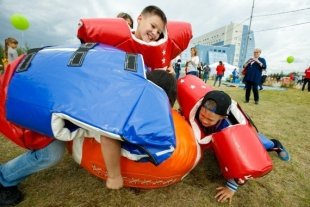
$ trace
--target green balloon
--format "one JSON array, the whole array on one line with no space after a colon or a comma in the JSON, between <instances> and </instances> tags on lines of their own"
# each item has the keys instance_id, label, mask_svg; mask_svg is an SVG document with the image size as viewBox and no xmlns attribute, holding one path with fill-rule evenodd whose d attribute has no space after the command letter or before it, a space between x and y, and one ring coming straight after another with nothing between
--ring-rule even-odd
<instances>
[{"instance_id":1,"label":"green balloon","mask_svg":"<svg viewBox=\"0 0 310 207\"><path fill-rule=\"evenodd\" d=\"M294 62L294 57L292 56L288 56L287 58L287 62L290 63Z\"/></svg>"},{"instance_id":2,"label":"green balloon","mask_svg":"<svg viewBox=\"0 0 310 207\"><path fill-rule=\"evenodd\" d=\"M24 15L16 14L14 14L10 17L11 23L16 29L21 30L27 30L29 28L30 24L26 17L22 16Z\"/></svg>"}]
</instances>

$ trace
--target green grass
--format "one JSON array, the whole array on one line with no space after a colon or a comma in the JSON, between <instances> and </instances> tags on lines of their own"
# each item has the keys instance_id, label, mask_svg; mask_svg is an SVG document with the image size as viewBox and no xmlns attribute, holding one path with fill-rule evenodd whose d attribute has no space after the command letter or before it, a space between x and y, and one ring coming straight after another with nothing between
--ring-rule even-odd
<instances>
[{"instance_id":1,"label":"green grass","mask_svg":"<svg viewBox=\"0 0 310 207\"><path fill-rule=\"evenodd\" d=\"M274 166L273 171L264 177L250 181L239 189L233 199L233 206L249 206L253 207L270 206L278 207L283 206L310 206L310 190L308 176L310 169L310 159L309 155L310 143L309 139L310 113L310 93L292 88L285 91L260 91L260 105L255 105L252 100L249 104L243 104L245 90L237 88L221 86L221 90L225 91L233 97L252 118L259 130L269 137L281 140L291 154L291 161L287 162L281 161L275 153L270 153ZM106 189L103 181L91 175L77 165L67 153L62 162L51 168L35 174L31 176L21 183L20 188L25 193L25 200L17 206L37 206L41 207L68 206L86 207L107 206L160 206L176 207L181 206L197 207L202 206L228 206L228 204L219 204L214 200L215 188L225 183L219 171L216 160L212 152L206 152L204 158L192 172L181 182L171 186L159 189L147 190L124 188L118 191L111 191ZM0 153L1 151L0 163L6 162L24 151L5 139L1 138Z\"/></svg>"}]
</instances>

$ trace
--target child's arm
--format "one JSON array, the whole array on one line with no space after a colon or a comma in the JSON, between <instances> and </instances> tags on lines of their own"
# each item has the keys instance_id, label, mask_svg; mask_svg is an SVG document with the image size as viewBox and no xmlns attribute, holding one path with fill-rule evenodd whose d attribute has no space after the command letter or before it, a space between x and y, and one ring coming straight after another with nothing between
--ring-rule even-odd
<instances>
[{"instance_id":1,"label":"child's arm","mask_svg":"<svg viewBox=\"0 0 310 207\"><path fill-rule=\"evenodd\" d=\"M175 69L173 67L172 60L166 70L170 73L174 75L176 74L175 71Z\"/></svg>"},{"instance_id":2,"label":"child's arm","mask_svg":"<svg viewBox=\"0 0 310 207\"><path fill-rule=\"evenodd\" d=\"M216 195L215 194L215 199L217 199L217 201L222 203L228 200L230 205L231 205L232 201L232 198L234 194L237 190L239 185L232 179L231 179L226 182L226 186L222 186L215 189L218 191Z\"/></svg>"},{"instance_id":3,"label":"child's arm","mask_svg":"<svg viewBox=\"0 0 310 207\"><path fill-rule=\"evenodd\" d=\"M110 189L119 189L123 187L123 179L121 173L120 165L121 149L121 145L120 141L110 138L109 137L101 136L100 140L101 144L101 149L103 158L106 166L107 172L107 176L106 187Z\"/></svg>"}]
</instances>

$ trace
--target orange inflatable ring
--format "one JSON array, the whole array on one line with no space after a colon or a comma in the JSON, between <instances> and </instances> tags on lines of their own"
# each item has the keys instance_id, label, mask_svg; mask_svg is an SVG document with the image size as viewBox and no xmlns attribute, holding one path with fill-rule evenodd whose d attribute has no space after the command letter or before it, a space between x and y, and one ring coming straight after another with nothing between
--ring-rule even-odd
<instances>
[{"instance_id":1,"label":"orange inflatable ring","mask_svg":"<svg viewBox=\"0 0 310 207\"><path fill-rule=\"evenodd\" d=\"M125 186L129 187L146 188L144 189L153 188L158 188L167 186L178 182L184 178L196 165L200 159L201 155L200 147L196 141L192 130L190 126L184 118L176 111L172 109L172 113L176 136L176 148L171 157L158 166L156 166L149 162L136 162L123 157L121 159L121 168ZM90 173L102 179L106 180L107 176L106 168L102 156L100 144L93 138L86 138L75 139L69 143L68 148L76 162L79 164Z\"/></svg>"}]
</instances>

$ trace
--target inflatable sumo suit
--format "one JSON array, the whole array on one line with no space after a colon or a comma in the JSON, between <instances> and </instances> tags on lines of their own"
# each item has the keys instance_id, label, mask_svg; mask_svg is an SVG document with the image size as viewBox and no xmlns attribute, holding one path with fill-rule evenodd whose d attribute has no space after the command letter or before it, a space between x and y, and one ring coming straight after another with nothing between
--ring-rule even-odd
<instances>
[{"instance_id":1,"label":"inflatable sumo suit","mask_svg":"<svg viewBox=\"0 0 310 207\"><path fill-rule=\"evenodd\" d=\"M83 44L79 48L70 46L66 47L50 47L39 50L35 53L28 54L18 66L9 83L6 100L6 119L18 125L49 137L53 137L60 140L68 141L78 137L91 136L99 139L102 134L122 141L122 154L132 160L148 160L157 165L170 157L175 148L175 138L174 129L169 102L166 94L161 88L146 79L142 55L129 54L107 45Z\"/></svg>"},{"instance_id":2,"label":"inflatable sumo suit","mask_svg":"<svg viewBox=\"0 0 310 207\"><path fill-rule=\"evenodd\" d=\"M106 43L129 52L142 53L146 65L152 69L166 69L172 59L186 48L192 36L191 32L191 28L188 23L168 22L168 31L163 39L156 42L146 43L136 39L129 29L127 23L121 19L85 19L81 21L78 36L82 42L97 42ZM171 157L160 165L155 167L149 163L135 162L124 157L121 160L121 168L125 186L144 188L155 188L167 186L180 181L184 177L195 167L201 156L200 148L193 135L191 128L184 118L179 115L176 111L172 111L176 138L176 148ZM91 138L81 138L72 140L69 148L76 162L92 174L102 179L106 179L106 169L101 154L100 145Z\"/></svg>"},{"instance_id":3,"label":"inflatable sumo suit","mask_svg":"<svg viewBox=\"0 0 310 207\"><path fill-rule=\"evenodd\" d=\"M96 19L81 19L77 35L82 42L97 42L107 44L123 50L129 52L143 54L143 58L146 66L151 69L165 69L170 65L170 61L173 59L188 47L189 42L192 37L191 25L189 23L172 21L168 21L167 26L167 30L164 34L164 37L160 40L148 43L138 39L134 36L127 23L127 22L120 18L100 18Z\"/></svg>"},{"instance_id":4,"label":"inflatable sumo suit","mask_svg":"<svg viewBox=\"0 0 310 207\"><path fill-rule=\"evenodd\" d=\"M207 136L204 134L195 120L195 116L205 94L213 89L198 78L192 75L188 75L178 80L178 100L182 113L192 126L196 139L203 147L206 145L213 148L220 165L222 173L226 179L240 178L245 179L252 177L260 177L266 174L272 170L272 163L270 158L264 147L260 141L255 127L252 125L251 121L236 102L232 100L230 115L228 116L228 120L231 124L230 126L212 134Z\"/></svg>"}]
</instances>

